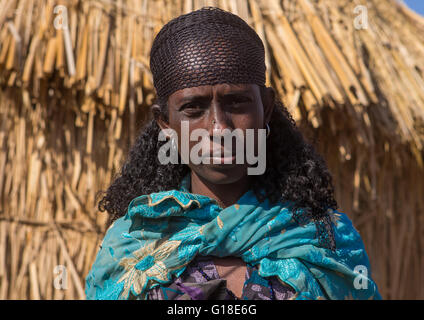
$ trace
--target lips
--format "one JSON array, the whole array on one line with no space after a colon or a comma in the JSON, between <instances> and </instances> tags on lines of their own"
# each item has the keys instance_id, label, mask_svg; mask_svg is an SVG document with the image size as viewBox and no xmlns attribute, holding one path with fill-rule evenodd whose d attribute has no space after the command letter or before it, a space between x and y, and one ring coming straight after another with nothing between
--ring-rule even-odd
<instances>
[{"instance_id":1,"label":"lips","mask_svg":"<svg viewBox=\"0 0 424 320\"><path fill-rule=\"evenodd\" d=\"M203 162L204 164L217 165L222 165L235 164L236 157L236 153L234 152L230 152L227 150L222 149L220 150L215 150L215 154L213 150L206 154L202 155ZM224 154L226 150L227 154Z\"/></svg>"},{"instance_id":2,"label":"lips","mask_svg":"<svg viewBox=\"0 0 424 320\"><path fill-rule=\"evenodd\" d=\"M216 157L220 158L225 157L232 157L236 155L235 151L231 150L217 149L216 150L212 150L201 155L205 158L210 157L208 158Z\"/></svg>"}]
</instances>

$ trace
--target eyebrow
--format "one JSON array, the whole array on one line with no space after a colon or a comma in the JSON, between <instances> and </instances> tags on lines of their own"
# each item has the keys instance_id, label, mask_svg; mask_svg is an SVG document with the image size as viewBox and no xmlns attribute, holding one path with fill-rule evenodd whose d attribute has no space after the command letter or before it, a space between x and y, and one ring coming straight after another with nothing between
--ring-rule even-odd
<instances>
[{"instance_id":1,"label":"eyebrow","mask_svg":"<svg viewBox=\"0 0 424 320\"><path fill-rule=\"evenodd\" d=\"M245 95L246 97L246 95L252 98L252 94L250 90L239 90L235 91L231 91L222 95L222 97L226 97L240 95Z\"/></svg>"},{"instance_id":2,"label":"eyebrow","mask_svg":"<svg viewBox=\"0 0 424 320\"><path fill-rule=\"evenodd\" d=\"M207 101L211 99L210 96L200 95L190 95L181 99L178 103L180 105L181 105L187 102L190 102L198 100L199 101ZM251 94L249 90L234 90L227 93L220 95L220 97L228 97L238 95L248 95L252 99Z\"/></svg>"},{"instance_id":3,"label":"eyebrow","mask_svg":"<svg viewBox=\"0 0 424 320\"><path fill-rule=\"evenodd\" d=\"M180 105L186 102L189 102L197 100L201 100L205 101L206 100L210 100L210 98L209 96L201 95L191 95L183 98L177 103L180 104Z\"/></svg>"}]
</instances>

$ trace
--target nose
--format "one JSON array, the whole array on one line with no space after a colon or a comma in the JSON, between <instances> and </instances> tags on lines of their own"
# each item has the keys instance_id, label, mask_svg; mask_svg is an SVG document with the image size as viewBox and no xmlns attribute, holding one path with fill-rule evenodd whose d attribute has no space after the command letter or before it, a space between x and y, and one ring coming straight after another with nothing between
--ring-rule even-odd
<instances>
[{"instance_id":1,"label":"nose","mask_svg":"<svg viewBox=\"0 0 424 320\"><path fill-rule=\"evenodd\" d=\"M232 129L232 125L231 120L229 116L222 107L219 102L214 99L211 104L209 117L208 122L209 120L209 132L210 136L219 134L219 132L224 130L227 129L231 130Z\"/></svg>"}]
</instances>

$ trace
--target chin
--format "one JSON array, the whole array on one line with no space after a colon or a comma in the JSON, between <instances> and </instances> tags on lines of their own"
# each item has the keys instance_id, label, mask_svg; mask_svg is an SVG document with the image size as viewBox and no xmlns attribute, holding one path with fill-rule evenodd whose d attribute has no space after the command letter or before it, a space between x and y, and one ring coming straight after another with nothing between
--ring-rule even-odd
<instances>
[{"instance_id":1,"label":"chin","mask_svg":"<svg viewBox=\"0 0 424 320\"><path fill-rule=\"evenodd\" d=\"M229 184L234 183L244 178L247 174L247 167L243 165L231 164L223 164L217 165L212 164L208 165L203 165L194 167L190 167L198 176L211 183L216 184Z\"/></svg>"}]
</instances>

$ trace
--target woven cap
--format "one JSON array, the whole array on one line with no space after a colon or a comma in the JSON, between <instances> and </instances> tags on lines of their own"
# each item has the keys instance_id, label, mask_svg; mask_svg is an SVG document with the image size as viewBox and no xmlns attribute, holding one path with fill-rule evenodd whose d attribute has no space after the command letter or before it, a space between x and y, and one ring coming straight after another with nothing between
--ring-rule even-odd
<instances>
[{"instance_id":1,"label":"woven cap","mask_svg":"<svg viewBox=\"0 0 424 320\"><path fill-rule=\"evenodd\" d=\"M263 44L259 36L243 19L231 13L215 7L205 7L199 10L177 17L166 24L159 32L154 39L150 54L150 68L152 72L154 85L159 97L167 97L174 92L181 89L206 85L214 85L220 83L232 83L236 84L249 83L265 86L265 53Z\"/></svg>"}]
</instances>

